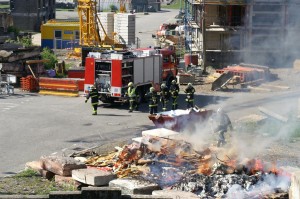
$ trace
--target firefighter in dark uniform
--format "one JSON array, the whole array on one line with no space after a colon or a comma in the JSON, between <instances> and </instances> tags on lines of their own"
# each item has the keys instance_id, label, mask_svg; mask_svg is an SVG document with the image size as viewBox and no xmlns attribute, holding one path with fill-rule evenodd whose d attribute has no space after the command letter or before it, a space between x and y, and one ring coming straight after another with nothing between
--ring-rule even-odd
<instances>
[{"instance_id":1,"label":"firefighter in dark uniform","mask_svg":"<svg viewBox=\"0 0 300 199\"><path fill-rule=\"evenodd\" d=\"M217 132L219 136L217 145L218 147L222 146L226 144L225 137L224 133L225 134L228 130L228 128L232 131L233 129L231 121L228 115L220 108L217 111L216 115L214 116L215 122L216 120L217 125L214 131L216 134Z\"/></svg>"},{"instance_id":2,"label":"firefighter in dark uniform","mask_svg":"<svg viewBox=\"0 0 300 199\"><path fill-rule=\"evenodd\" d=\"M97 115L97 110L99 98L99 94L95 86L91 86L90 90L86 97L86 98L85 102L86 104L90 97L91 99L91 104L93 108L93 114L91 115Z\"/></svg>"},{"instance_id":3,"label":"firefighter in dark uniform","mask_svg":"<svg viewBox=\"0 0 300 199\"><path fill-rule=\"evenodd\" d=\"M176 110L178 107L178 103L177 101L179 93L179 86L176 81L177 80L172 80L171 87L170 85L170 90L172 101L172 110Z\"/></svg>"},{"instance_id":4,"label":"firefighter in dark uniform","mask_svg":"<svg viewBox=\"0 0 300 199\"><path fill-rule=\"evenodd\" d=\"M185 101L187 102L187 108L195 107L194 106L194 96L195 90L193 86L192 87L192 83L188 83L187 87L184 92L186 93L186 97Z\"/></svg>"},{"instance_id":5,"label":"firefighter in dark uniform","mask_svg":"<svg viewBox=\"0 0 300 199\"><path fill-rule=\"evenodd\" d=\"M128 85L128 89L126 95L127 96L129 97L129 112L131 112L134 110L132 109L138 110L138 101L137 103L138 96L136 92L137 92L136 89L136 88L131 81L130 83L129 81Z\"/></svg>"},{"instance_id":6,"label":"firefighter in dark uniform","mask_svg":"<svg viewBox=\"0 0 300 199\"><path fill-rule=\"evenodd\" d=\"M149 103L149 113L152 114L156 114L158 109L157 106L158 108L158 104L159 96L157 92L156 92L154 87L151 87L149 92L146 95L147 99L148 97Z\"/></svg>"},{"instance_id":7,"label":"firefighter in dark uniform","mask_svg":"<svg viewBox=\"0 0 300 199\"><path fill-rule=\"evenodd\" d=\"M162 109L163 111L167 111L167 107L170 95L169 90L165 83L162 83L161 85L160 100L162 104Z\"/></svg>"}]
</instances>

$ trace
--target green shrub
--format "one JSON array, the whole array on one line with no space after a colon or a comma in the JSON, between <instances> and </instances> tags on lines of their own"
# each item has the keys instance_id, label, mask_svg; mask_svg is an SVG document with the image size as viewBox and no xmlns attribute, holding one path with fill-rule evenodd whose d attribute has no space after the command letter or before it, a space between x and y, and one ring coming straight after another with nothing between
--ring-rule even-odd
<instances>
[{"instance_id":1,"label":"green shrub","mask_svg":"<svg viewBox=\"0 0 300 199\"><path fill-rule=\"evenodd\" d=\"M42 59L48 60L49 61L45 63L45 69L54 69L55 67L55 65L58 61L57 56L48 48L43 48L43 52L42 50L41 55Z\"/></svg>"}]
</instances>

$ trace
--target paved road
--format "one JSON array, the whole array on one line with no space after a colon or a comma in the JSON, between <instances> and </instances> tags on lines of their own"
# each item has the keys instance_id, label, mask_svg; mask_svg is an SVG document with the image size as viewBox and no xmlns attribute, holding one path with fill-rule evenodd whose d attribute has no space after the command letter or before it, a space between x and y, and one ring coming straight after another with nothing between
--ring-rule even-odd
<instances>
[{"instance_id":1,"label":"paved road","mask_svg":"<svg viewBox=\"0 0 300 199\"><path fill-rule=\"evenodd\" d=\"M74 150L79 150L107 143L113 140L123 140L129 137L135 136L152 124L147 118L147 113L138 113L128 114L126 107L114 108L116 107L104 108L100 108L98 116L91 116L92 111L90 103L84 104L84 97L73 98L50 96L41 96L33 94L28 94L20 92L13 96L0 96L0 152L0 176L10 174L18 171L24 168L24 164L28 161L36 160L43 155L48 155L54 152L60 152L65 151L69 147L68 154L72 148Z\"/></svg>"}]
</instances>

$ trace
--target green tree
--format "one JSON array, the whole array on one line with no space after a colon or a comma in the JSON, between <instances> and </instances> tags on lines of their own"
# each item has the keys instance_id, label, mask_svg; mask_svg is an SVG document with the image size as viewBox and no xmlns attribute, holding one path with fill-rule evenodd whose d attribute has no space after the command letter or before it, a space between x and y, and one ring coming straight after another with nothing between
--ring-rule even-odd
<instances>
[{"instance_id":1,"label":"green tree","mask_svg":"<svg viewBox=\"0 0 300 199\"><path fill-rule=\"evenodd\" d=\"M58 61L57 56L48 48L43 48L43 52L42 50L41 55L42 59L48 60L49 61L45 63L45 69L54 69L55 67L55 65Z\"/></svg>"}]
</instances>

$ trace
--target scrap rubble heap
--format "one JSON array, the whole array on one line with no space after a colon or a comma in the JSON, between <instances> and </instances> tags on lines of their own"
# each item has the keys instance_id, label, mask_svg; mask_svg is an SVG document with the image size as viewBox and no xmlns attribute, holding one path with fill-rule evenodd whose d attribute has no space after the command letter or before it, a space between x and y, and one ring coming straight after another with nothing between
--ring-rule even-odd
<instances>
[{"instance_id":1,"label":"scrap rubble heap","mask_svg":"<svg viewBox=\"0 0 300 199\"><path fill-rule=\"evenodd\" d=\"M116 146L116 151L107 155L90 157L86 161L87 167L94 167L100 170L109 171L117 175L118 178L130 178L141 180L145 180L158 185L162 190L177 190L195 193L201 198L236 198L237 194L240 194L240 198L288 198L287 189L288 189L289 177L273 165L265 163L260 160L254 159L239 161L234 153L229 154L228 149L223 148L207 147L202 150L197 150L188 142L184 139L182 134L162 128L143 131L143 137L134 139L132 144L126 145L122 148ZM280 179L286 185L278 186L276 182Z\"/></svg>"}]
</instances>

